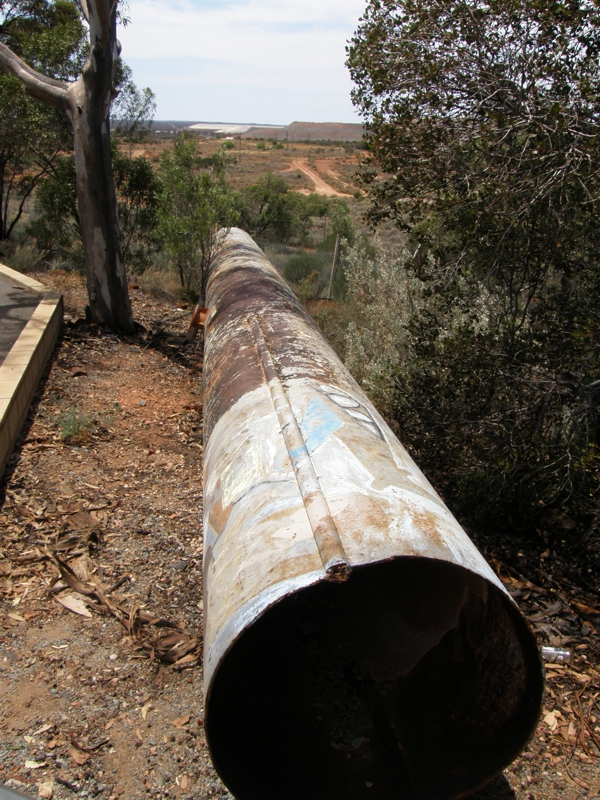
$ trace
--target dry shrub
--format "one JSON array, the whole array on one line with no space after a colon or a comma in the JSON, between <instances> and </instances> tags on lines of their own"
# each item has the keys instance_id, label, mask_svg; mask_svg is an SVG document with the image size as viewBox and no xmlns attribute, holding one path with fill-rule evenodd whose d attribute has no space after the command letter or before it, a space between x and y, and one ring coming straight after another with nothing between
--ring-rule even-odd
<instances>
[{"instance_id":1,"label":"dry shrub","mask_svg":"<svg viewBox=\"0 0 600 800\"><path fill-rule=\"evenodd\" d=\"M147 270L141 275L136 278L136 281L144 291L155 297L168 300L172 302L176 302L180 299L181 291L181 285L177 275L174 271L167 269L162 269L154 267Z\"/></svg>"}]
</instances>

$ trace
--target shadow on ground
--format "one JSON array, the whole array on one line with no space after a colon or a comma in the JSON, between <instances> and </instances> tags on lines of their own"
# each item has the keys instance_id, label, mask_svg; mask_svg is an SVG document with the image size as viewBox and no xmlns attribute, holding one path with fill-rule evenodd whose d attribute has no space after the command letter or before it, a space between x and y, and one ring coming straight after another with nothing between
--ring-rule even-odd
<instances>
[{"instance_id":1,"label":"shadow on ground","mask_svg":"<svg viewBox=\"0 0 600 800\"><path fill-rule=\"evenodd\" d=\"M509 800L516 797L515 793L508 782L504 775L499 775L494 778L482 788L470 796L470 800Z\"/></svg>"}]
</instances>

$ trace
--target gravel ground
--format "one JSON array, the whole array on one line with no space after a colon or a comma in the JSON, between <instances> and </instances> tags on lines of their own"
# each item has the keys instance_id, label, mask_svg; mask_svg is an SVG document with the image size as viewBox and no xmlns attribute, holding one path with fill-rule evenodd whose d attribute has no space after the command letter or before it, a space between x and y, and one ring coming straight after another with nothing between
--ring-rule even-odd
<instances>
[{"instance_id":1,"label":"gravel ground","mask_svg":"<svg viewBox=\"0 0 600 800\"><path fill-rule=\"evenodd\" d=\"M135 317L146 329L134 338L119 338L80 321L86 300L82 284L76 276L56 272L35 277L65 293L64 332L0 491L0 780L33 797L75 798L232 798L212 768L203 729L201 647L202 633L202 465L201 345L183 342L190 311L132 289ZM600 688L597 593L518 570L496 559L495 567L544 643L569 646L575 652L572 665L549 667L546 703L535 739L515 763L475 796L481 799L551 800L599 797ZM174 657L162 637L177 631L179 649ZM164 629L146 622L157 617L179 627Z\"/></svg>"}]
</instances>

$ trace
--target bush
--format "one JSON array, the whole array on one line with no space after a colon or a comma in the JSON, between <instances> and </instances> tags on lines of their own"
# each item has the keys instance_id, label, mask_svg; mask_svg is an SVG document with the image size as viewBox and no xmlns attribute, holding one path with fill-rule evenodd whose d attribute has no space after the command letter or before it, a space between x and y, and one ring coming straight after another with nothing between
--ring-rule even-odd
<instances>
[{"instance_id":1,"label":"bush","mask_svg":"<svg viewBox=\"0 0 600 800\"><path fill-rule=\"evenodd\" d=\"M350 318L346 340L348 367L388 419L398 426L399 436L463 522L483 528L504 529L514 536L537 536L552 544L589 542L597 533L600 490L600 453L597 447L600 326L586 314L574 315L558 281L540 295L534 316L515 331L506 315L503 293L462 275L439 276L436 260L430 255L420 259L410 252L390 253L379 245L372 257L358 244L348 255L347 273Z\"/></svg>"},{"instance_id":2,"label":"bush","mask_svg":"<svg viewBox=\"0 0 600 800\"><path fill-rule=\"evenodd\" d=\"M58 420L61 441L67 443L77 445L88 443L97 427L94 418L78 408L71 408L62 415Z\"/></svg>"},{"instance_id":3,"label":"bush","mask_svg":"<svg viewBox=\"0 0 600 800\"><path fill-rule=\"evenodd\" d=\"M128 273L138 275L147 268L157 247L156 236L159 185L150 161L145 158L133 159L122 155L114 145L112 156L125 268ZM75 165L74 156L63 156L58 161L53 171L40 185L36 194L35 209L37 216L29 226L29 232L36 241L37 247L49 256L57 256L76 267L83 267L84 259L77 205Z\"/></svg>"},{"instance_id":4,"label":"bush","mask_svg":"<svg viewBox=\"0 0 600 800\"><path fill-rule=\"evenodd\" d=\"M34 206L36 217L29 225L29 233L35 240L38 248L50 257L57 256L76 267L83 267L84 259L77 207L75 164L73 156L63 156L58 159L53 170L37 189Z\"/></svg>"},{"instance_id":5,"label":"bush","mask_svg":"<svg viewBox=\"0 0 600 800\"><path fill-rule=\"evenodd\" d=\"M324 259L317 254L309 253L299 253L301 254L291 256L283 268L283 277L291 284L300 284L301 281L312 276L316 272L319 276ZM321 279L319 278L320 283L322 283Z\"/></svg>"},{"instance_id":6,"label":"bush","mask_svg":"<svg viewBox=\"0 0 600 800\"><path fill-rule=\"evenodd\" d=\"M39 265L43 258L43 253L37 249L33 244L17 244L14 254L7 261L7 265L18 272L25 273L32 270Z\"/></svg>"},{"instance_id":7,"label":"bush","mask_svg":"<svg viewBox=\"0 0 600 800\"><path fill-rule=\"evenodd\" d=\"M493 3L371 0L349 49L349 65L355 85L353 99L365 117L369 153L363 164L363 179L374 202L368 214L373 221L392 219L410 235L410 254L401 258L403 272L419 282L422 302L418 315L411 311L392 336L400 361L389 385L389 361L378 328L391 329L395 311L387 296L373 298L367 320L371 338L356 329L354 346L366 351L355 358L356 369L368 370L362 380L377 384L380 365L382 387L392 386L383 399L418 458L465 519L519 533L532 532L554 542L587 540L598 534L599 463L600 319L598 312L600 230L597 221L600 204L600 156L598 128L600 9L586 0L561 3L502 0ZM382 269L380 256L372 264L376 281Z\"/></svg>"}]
</instances>

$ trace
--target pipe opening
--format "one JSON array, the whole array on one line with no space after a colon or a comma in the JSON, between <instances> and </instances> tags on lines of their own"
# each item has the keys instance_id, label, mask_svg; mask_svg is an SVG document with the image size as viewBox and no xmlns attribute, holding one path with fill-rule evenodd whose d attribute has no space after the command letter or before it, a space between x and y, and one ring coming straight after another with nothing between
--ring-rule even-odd
<instances>
[{"instance_id":1,"label":"pipe opening","mask_svg":"<svg viewBox=\"0 0 600 800\"><path fill-rule=\"evenodd\" d=\"M443 800L468 794L505 766L520 752L535 728L543 690L542 670L535 640L517 610L501 591L479 576L453 564L422 558L402 558L355 568L348 581L341 583L322 582L281 600L246 630L229 651L215 675L207 704L206 729L215 767L238 800Z\"/></svg>"}]
</instances>

